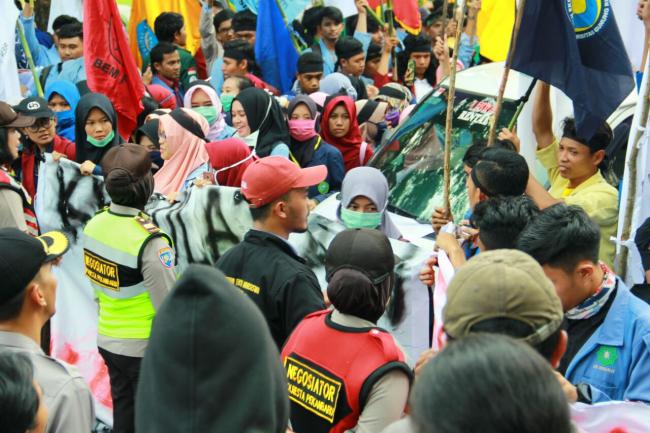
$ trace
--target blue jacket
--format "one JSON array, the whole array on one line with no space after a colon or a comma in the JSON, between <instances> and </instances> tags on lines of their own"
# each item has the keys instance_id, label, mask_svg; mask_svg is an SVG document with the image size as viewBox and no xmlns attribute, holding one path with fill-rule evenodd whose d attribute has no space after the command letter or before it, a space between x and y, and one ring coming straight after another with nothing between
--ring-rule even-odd
<instances>
[{"instance_id":1,"label":"blue jacket","mask_svg":"<svg viewBox=\"0 0 650 433\"><path fill-rule=\"evenodd\" d=\"M633 295L621 280L617 278L617 291L613 302L603 323L579 350L567 369L566 378L573 384L586 383L591 386L593 403L614 400L629 400L650 403L650 305Z\"/></svg>"},{"instance_id":2,"label":"blue jacket","mask_svg":"<svg viewBox=\"0 0 650 433\"><path fill-rule=\"evenodd\" d=\"M325 141L321 141L321 145L316 150L310 162L306 167L312 167L320 165L326 165L328 172L326 180L328 187L326 191L323 184L319 191L319 186L314 186L310 187L308 192L309 198L315 199L319 204L333 193L340 191L345 172L343 158L341 152L335 147Z\"/></svg>"}]
</instances>

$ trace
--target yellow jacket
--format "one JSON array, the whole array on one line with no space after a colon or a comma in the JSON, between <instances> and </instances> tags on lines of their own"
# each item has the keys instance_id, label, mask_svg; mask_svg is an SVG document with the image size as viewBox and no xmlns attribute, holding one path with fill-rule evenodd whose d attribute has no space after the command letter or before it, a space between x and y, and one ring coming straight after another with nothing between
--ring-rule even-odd
<instances>
[{"instance_id":1,"label":"yellow jacket","mask_svg":"<svg viewBox=\"0 0 650 433\"><path fill-rule=\"evenodd\" d=\"M538 158L547 171L551 185L549 192L554 198L561 199L568 205L576 205L584 209L587 214L599 225L601 234L600 247L600 259L608 265L612 268L615 254L615 245L610 240L611 236L616 236L618 221L618 191L605 180L599 170L591 177L572 190L566 190L569 186L569 180L562 177L559 172L557 158L559 147L558 141L556 139L552 145L536 152Z\"/></svg>"}]
</instances>

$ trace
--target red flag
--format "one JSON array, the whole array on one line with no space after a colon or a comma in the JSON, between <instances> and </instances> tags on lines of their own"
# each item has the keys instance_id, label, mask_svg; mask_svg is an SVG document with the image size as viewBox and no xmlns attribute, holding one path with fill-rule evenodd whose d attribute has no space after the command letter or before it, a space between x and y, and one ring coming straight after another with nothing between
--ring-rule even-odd
<instances>
[{"instance_id":1,"label":"red flag","mask_svg":"<svg viewBox=\"0 0 650 433\"><path fill-rule=\"evenodd\" d=\"M118 115L118 126L119 134L127 141L137 125L137 116L143 109L141 100L144 95L144 87L134 59L131 54L125 32L115 0L84 0L84 17L83 24L85 65L88 88L95 92L102 93L110 99Z\"/></svg>"},{"instance_id":2,"label":"red flag","mask_svg":"<svg viewBox=\"0 0 650 433\"><path fill-rule=\"evenodd\" d=\"M393 0L393 10L395 18L404 29L413 34L418 34L421 29L421 16L420 14L418 0ZM387 4L387 0L369 0L368 2L370 7L375 10L383 4Z\"/></svg>"}]
</instances>

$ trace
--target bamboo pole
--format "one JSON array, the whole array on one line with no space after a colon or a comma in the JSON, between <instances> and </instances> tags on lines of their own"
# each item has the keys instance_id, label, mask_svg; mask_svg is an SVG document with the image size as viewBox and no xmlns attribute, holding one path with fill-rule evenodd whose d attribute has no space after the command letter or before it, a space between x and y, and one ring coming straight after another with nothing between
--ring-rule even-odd
<instances>
[{"instance_id":1,"label":"bamboo pole","mask_svg":"<svg viewBox=\"0 0 650 433\"><path fill-rule=\"evenodd\" d=\"M443 32L441 36L441 37L444 41L447 32L448 18L448 12L447 14L448 8L448 0L443 0L442 12L443 14L443 25L442 23Z\"/></svg>"},{"instance_id":2,"label":"bamboo pole","mask_svg":"<svg viewBox=\"0 0 650 433\"><path fill-rule=\"evenodd\" d=\"M37 73L31 52L27 43L23 27L18 19L16 25L19 32L22 47L24 49L28 64L33 76L36 89L39 97L43 97L44 93Z\"/></svg>"},{"instance_id":3,"label":"bamboo pole","mask_svg":"<svg viewBox=\"0 0 650 433\"><path fill-rule=\"evenodd\" d=\"M629 239L632 231L632 226L634 210L634 204L637 191L638 167L639 143L648 124L648 117L650 113L650 82L647 82L645 91L642 101L643 104L639 124L634 136L633 145L628 162L629 175L628 192L627 200L625 210L625 215L621 240L625 241ZM629 253L628 248L624 246L621 252L621 259L619 263L619 274L624 280L627 276L627 261Z\"/></svg>"},{"instance_id":4,"label":"bamboo pole","mask_svg":"<svg viewBox=\"0 0 650 433\"><path fill-rule=\"evenodd\" d=\"M449 215L451 215L450 193L451 171L450 163L451 155L454 104L455 100L455 94L458 54L459 50L458 47L463 27L465 14L462 9L458 22L456 33L456 37L457 45L454 50L451 62L449 78L446 119L445 134L444 163L444 182L443 197L444 207Z\"/></svg>"},{"instance_id":5,"label":"bamboo pole","mask_svg":"<svg viewBox=\"0 0 650 433\"><path fill-rule=\"evenodd\" d=\"M390 37L394 37L396 34L395 25L395 21L393 5L393 0L387 0L387 4L389 33ZM396 50L394 46L391 53L392 65L392 78L394 82L398 82L398 67Z\"/></svg>"},{"instance_id":6,"label":"bamboo pole","mask_svg":"<svg viewBox=\"0 0 650 433\"><path fill-rule=\"evenodd\" d=\"M515 23L511 37L511 41L501 82L490 127L488 138L488 146L493 146L496 136L496 131L503 103L504 95L508 78L517 44L518 36L525 7L526 0L520 0L517 12Z\"/></svg>"}]
</instances>

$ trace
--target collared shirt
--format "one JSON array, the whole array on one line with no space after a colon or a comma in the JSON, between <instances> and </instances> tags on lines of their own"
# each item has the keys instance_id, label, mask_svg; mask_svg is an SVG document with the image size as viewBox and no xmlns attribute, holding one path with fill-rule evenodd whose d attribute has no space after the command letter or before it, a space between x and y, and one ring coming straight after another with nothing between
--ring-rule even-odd
<instances>
[{"instance_id":1,"label":"collared shirt","mask_svg":"<svg viewBox=\"0 0 650 433\"><path fill-rule=\"evenodd\" d=\"M9 351L23 353L29 356L34 366L35 379L43 390L45 404L49 412L46 430L47 433L86 433L92 431L95 423L95 418L93 398L87 385L77 368L66 363L45 355L37 343L24 335L12 332L0 331L0 351Z\"/></svg>"},{"instance_id":2,"label":"collared shirt","mask_svg":"<svg viewBox=\"0 0 650 433\"><path fill-rule=\"evenodd\" d=\"M549 191L550 195L557 199L563 199L567 205L576 205L580 207L599 225L601 234L599 259L606 263L609 267L613 267L615 251L615 245L610 241L611 237L616 235L618 223L618 191L605 180L599 171L575 188L568 191L569 180L562 177L559 172L557 155L559 150L559 144L556 139L550 146L537 151L537 157L548 172L548 177L551 184Z\"/></svg>"}]
</instances>

